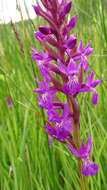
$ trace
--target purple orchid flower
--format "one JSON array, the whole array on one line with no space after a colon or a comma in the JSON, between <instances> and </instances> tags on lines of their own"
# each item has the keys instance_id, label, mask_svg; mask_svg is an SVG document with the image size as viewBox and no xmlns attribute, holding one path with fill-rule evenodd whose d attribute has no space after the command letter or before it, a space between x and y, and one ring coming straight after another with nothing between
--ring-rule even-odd
<instances>
[{"instance_id":1,"label":"purple orchid flower","mask_svg":"<svg viewBox=\"0 0 107 190\"><path fill-rule=\"evenodd\" d=\"M53 104L53 101L55 97L55 92L57 91L53 88L51 88L43 90L43 89L42 87L42 92L44 91L44 93L42 93L40 91L40 89L36 89L33 91L38 92L40 92L38 95L38 102L40 107L47 109L51 109Z\"/></svg>"},{"instance_id":2,"label":"purple orchid flower","mask_svg":"<svg viewBox=\"0 0 107 190\"><path fill-rule=\"evenodd\" d=\"M70 138L70 137L72 130L71 119L66 119L68 120L63 119L62 120L61 122L57 122L52 126L48 124L46 124L44 128L45 128L46 132L52 137L55 138L60 141L63 142Z\"/></svg>"},{"instance_id":3,"label":"purple orchid flower","mask_svg":"<svg viewBox=\"0 0 107 190\"><path fill-rule=\"evenodd\" d=\"M52 104L52 99L53 99L52 95L48 94L49 93L45 93L43 94L38 96L38 100L39 106L43 108L48 109L52 108L53 102Z\"/></svg>"},{"instance_id":4,"label":"purple orchid flower","mask_svg":"<svg viewBox=\"0 0 107 190\"><path fill-rule=\"evenodd\" d=\"M51 109L47 110L47 113L49 122L56 122L60 123L62 120L65 121L68 119L68 121L70 116L71 118L71 114L67 103L64 104L60 102L54 102L53 100L53 107ZM59 114L58 112L59 110Z\"/></svg>"},{"instance_id":5,"label":"purple orchid flower","mask_svg":"<svg viewBox=\"0 0 107 190\"><path fill-rule=\"evenodd\" d=\"M38 87L34 89L34 92L38 94L38 102L40 107L44 108L46 113L47 121L44 127L45 131L48 135L51 140L55 138L61 142L64 142L72 154L80 160L82 161L81 173L86 176L90 176L95 175L98 171L98 165L90 160L90 156L92 151L92 142L91 137L89 137L87 143L82 143L79 148L77 148L80 143L74 144L79 140L74 133L78 134L78 130L80 130L80 111L79 106L77 101L77 97L81 93L92 92L92 103L96 105L98 101L98 94L96 88L102 81L98 79L94 79L95 73L90 67L88 61L88 57L92 54L93 50L91 47L90 42L85 46L83 44L82 39L79 44L78 42L76 34L71 34L71 30L76 26L77 20L77 15L72 16L69 20L67 16L71 9L72 5L72 1L68 0L41 0L42 6L38 4L33 6L35 11L37 15L45 19L49 23L45 26L41 25L34 33L35 38L40 42L43 47L43 51L38 51L34 48L32 48L32 58L36 63L39 69L43 79L39 81L37 80ZM59 92L63 94L66 99L65 101L62 101L61 97L59 97Z\"/></svg>"},{"instance_id":6,"label":"purple orchid flower","mask_svg":"<svg viewBox=\"0 0 107 190\"><path fill-rule=\"evenodd\" d=\"M52 109L47 109L48 121L49 121L44 127L47 133L52 137L57 139L62 142L66 141L71 135L72 131L72 117L71 117L69 108L67 103L63 104L62 104L59 102L55 102L51 108ZM61 108L60 109L62 113L58 113L56 110L57 108ZM49 123L52 122L52 125Z\"/></svg>"}]
</instances>

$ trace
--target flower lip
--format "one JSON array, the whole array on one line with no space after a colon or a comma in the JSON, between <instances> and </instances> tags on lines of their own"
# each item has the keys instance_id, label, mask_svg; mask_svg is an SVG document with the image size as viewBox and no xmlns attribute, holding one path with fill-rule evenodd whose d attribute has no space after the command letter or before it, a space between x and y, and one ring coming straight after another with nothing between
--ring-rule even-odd
<instances>
[{"instance_id":1,"label":"flower lip","mask_svg":"<svg viewBox=\"0 0 107 190\"><path fill-rule=\"evenodd\" d=\"M81 172L84 176L91 176L95 175L98 171L99 170L99 166L95 163L89 160L84 160L83 163L82 167Z\"/></svg>"},{"instance_id":2,"label":"flower lip","mask_svg":"<svg viewBox=\"0 0 107 190\"><path fill-rule=\"evenodd\" d=\"M63 142L67 139L68 139L70 135L69 131L66 130L66 128L61 127L60 124L57 123L55 126L52 126L48 124L47 123L44 127L46 131L51 137L55 138L60 141Z\"/></svg>"}]
</instances>

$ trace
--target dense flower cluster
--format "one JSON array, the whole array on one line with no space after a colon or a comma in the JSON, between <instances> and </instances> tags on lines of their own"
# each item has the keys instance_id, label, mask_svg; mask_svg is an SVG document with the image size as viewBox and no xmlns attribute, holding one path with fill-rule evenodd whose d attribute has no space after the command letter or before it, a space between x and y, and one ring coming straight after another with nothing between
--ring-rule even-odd
<instances>
[{"instance_id":1,"label":"dense flower cluster","mask_svg":"<svg viewBox=\"0 0 107 190\"><path fill-rule=\"evenodd\" d=\"M93 50L90 46L89 42L84 48L82 40L79 44L77 41L77 38L75 34L71 34L71 31L75 26L77 22L77 15L73 16L69 20L67 15L70 11L73 3L69 0L41 0L42 6L38 4L33 6L35 11L37 15L42 17L48 22L48 26L40 26L38 30L34 33L36 38L41 44L43 48L43 51L38 51L34 48L32 48L32 57L36 62L39 69L41 73L42 79L40 82L37 78L38 88L33 90L38 94L38 98L39 106L45 109L47 116L47 120L46 124L44 128L48 135L66 144L67 147L73 155L82 160L82 164L81 169L82 174L87 176L95 174L98 170L98 165L90 160L90 156L92 147L92 141L90 136L86 144L82 143L78 148L73 135L74 128L76 125L79 131L80 129L79 123L80 119L79 107L77 103L77 97L80 93L91 92L92 94L92 103L97 105L98 98L98 94L96 90L96 86L102 81L94 79L94 72L89 66L88 61L88 57L92 54ZM62 102L58 95L58 92L62 92L66 97L66 101Z\"/></svg>"}]
</instances>

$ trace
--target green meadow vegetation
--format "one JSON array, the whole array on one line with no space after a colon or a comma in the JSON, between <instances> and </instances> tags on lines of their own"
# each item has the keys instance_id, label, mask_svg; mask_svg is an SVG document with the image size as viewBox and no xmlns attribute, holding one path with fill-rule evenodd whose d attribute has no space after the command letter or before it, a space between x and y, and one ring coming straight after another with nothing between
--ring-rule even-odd
<instances>
[{"instance_id":1,"label":"green meadow vegetation","mask_svg":"<svg viewBox=\"0 0 107 190\"><path fill-rule=\"evenodd\" d=\"M39 25L43 24L43 20L40 18L36 18L32 21L29 17L29 20L14 24L12 23L0 25L0 190L80 190L76 166L77 161L62 144L54 140L53 144L49 145L47 136L42 128L45 121L45 117L43 111L38 107L36 95L33 93L33 89L36 87L35 78L40 75L35 63L31 57L31 47L34 46L38 49L42 49L40 45L34 38L33 32ZM92 0L88 1L82 0L74 0L74 8L71 12L71 16L75 13L78 14L78 20L77 27L72 31L77 33L78 43L81 38L85 44L90 40L94 50L93 55L90 57L89 62L90 66L96 71L96 78L102 79L102 84L97 88L99 93L99 100L98 105L94 106L91 104L90 94L80 95L79 98L81 113L81 137L84 138L91 134L93 138L93 152L92 157L99 165L99 173L95 176L86 178L89 184L89 190L107 190L107 0ZM12 105L7 105L10 100Z\"/></svg>"}]
</instances>

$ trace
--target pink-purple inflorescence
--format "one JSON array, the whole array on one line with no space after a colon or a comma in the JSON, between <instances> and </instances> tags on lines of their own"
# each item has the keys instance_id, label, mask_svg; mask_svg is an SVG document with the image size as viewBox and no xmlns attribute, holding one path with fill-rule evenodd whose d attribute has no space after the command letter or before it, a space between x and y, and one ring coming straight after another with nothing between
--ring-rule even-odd
<instances>
[{"instance_id":1,"label":"pink-purple inflorescence","mask_svg":"<svg viewBox=\"0 0 107 190\"><path fill-rule=\"evenodd\" d=\"M73 16L69 19L67 15L70 11L73 3L69 0L41 0L42 6L38 4L33 6L35 11L37 15L42 17L49 23L45 26L40 26L38 30L34 33L35 37L41 44L43 48L43 51L38 51L34 48L32 48L32 57L36 62L42 76L42 81L37 80L38 86L39 87L33 90L38 94L38 98L39 106L45 109L47 116L47 121L44 127L45 130L49 136L49 137L54 138L65 144L71 153L82 161L81 170L82 174L86 176L95 175L98 171L98 165L90 160L90 156L92 147L92 140L90 136L89 137L87 143L81 143L78 148L73 135L74 125L79 126L80 131L80 116L79 107L77 103L77 97L80 93L91 92L92 94L92 103L97 105L98 99L98 94L96 90L96 86L102 81L94 79L94 71L90 67L88 63L88 57L92 54L93 50L90 46L89 42L84 48L82 40L78 44L76 34L71 34L71 30L76 26L77 20L77 15ZM58 92L62 92L66 97L66 101L62 102L58 95Z\"/></svg>"}]
</instances>

